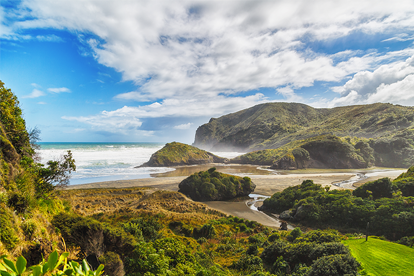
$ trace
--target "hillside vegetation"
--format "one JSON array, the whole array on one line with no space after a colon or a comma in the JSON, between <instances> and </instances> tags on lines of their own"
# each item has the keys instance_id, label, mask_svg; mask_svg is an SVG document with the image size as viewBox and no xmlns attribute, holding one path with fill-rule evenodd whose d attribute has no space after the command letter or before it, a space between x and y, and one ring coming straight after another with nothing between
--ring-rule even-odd
<instances>
[{"instance_id":1,"label":"hillside vegetation","mask_svg":"<svg viewBox=\"0 0 414 276\"><path fill-rule=\"evenodd\" d=\"M394 137L397 133L402 135L408 131L412 136L414 117L414 108L396 105L379 103L368 105L348 106L329 109L317 109L300 103L267 103L217 118L212 118L210 122L199 127L196 133L194 145L201 148L209 150L235 149L247 151L278 148L290 142L324 134L332 134L338 136L352 136L368 138L377 138L390 135Z\"/></svg>"},{"instance_id":2,"label":"hillside vegetation","mask_svg":"<svg viewBox=\"0 0 414 276\"><path fill-rule=\"evenodd\" d=\"M211 153L189 145L177 142L173 142L171 143L167 143L164 147L153 154L148 162L144 163L141 167L152 167L169 166L192 165L200 164L217 163L224 163L229 161L225 158L221 158Z\"/></svg>"},{"instance_id":3,"label":"hillside vegetation","mask_svg":"<svg viewBox=\"0 0 414 276\"><path fill-rule=\"evenodd\" d=\"M197 129L194 145L209 150L231 150L246 151L250 153L233 159L231 163L244 163L266 165L272 165L276 169L317 167L332 168L360 168L374 165L388 167L408 167L414 164L414 108L382 103L368 105L350 106L327 109L316 109L303 104L293 103L267 103L211 120Z\"/></svg>"},{"instance_id":4,"label":"hillside vegetation","mask_svg":"<svg viewBox=\"0 0 414 276\"><path fill-rule=\"evenodd\" d=\"M372 165L374 160L373 151L367 142L359 141L356 143L349 138L342 138L331 135L323 135L301 140L297 140L289 143L277 149L271 149L256 151L239 156L230 160L231 163L253 164L264 165L270 165L275 169L299 169L311 167L314 168L332 168L336 169L351 168L364 168Z\"/></svg>"},{"instance_id":5,"label":"hillside vegetation","mask_svg":"<svg viewBox=\"0 0 414 276\"><path fill-rule=\"evenodd\" d=\"M253 192L256 186L249 177L241 177L219 173L214 167L206 171L201 171L190 176L182 181L179 185L179 192L180 192L190 197L194 200L204 201L227 200L248 195Z\"/></svg>"}]
</instances>

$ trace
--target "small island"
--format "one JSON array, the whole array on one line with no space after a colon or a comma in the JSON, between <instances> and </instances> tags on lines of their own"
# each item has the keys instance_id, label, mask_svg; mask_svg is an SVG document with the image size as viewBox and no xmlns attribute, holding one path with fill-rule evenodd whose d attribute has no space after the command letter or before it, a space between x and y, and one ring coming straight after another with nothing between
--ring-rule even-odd
<instances>
[{"instance_id":1,"label":"small island","mask_svg":"<svg viewBox=\"0 0 414 276\"><path fill-rule=\"evenodd\" d=\"M139 167L165 167L172 166L195 165L213 163L227 163L230 161L226 158L222 158L215 155L211 153L186 144L181 143L177 142L171 142L173 143L168 143L161 149L154 153L151 157L149 161Z\"/></svg>"},{"instance_id":2,"label":"small island","mask_svg":"<svg viewBox=\"0 0 414 276\"><path fill-rule=\"evenodd\" d=\"M198 201L214 201L227 200L248 195L253 192L256 186L249 177L240 177L221 173L217 171L215 167L213 167L206 171L201 171L190 176L182 181L179 185L179 192L180 192L188 196L192 199Z\"/></svg>"}]
</instances>

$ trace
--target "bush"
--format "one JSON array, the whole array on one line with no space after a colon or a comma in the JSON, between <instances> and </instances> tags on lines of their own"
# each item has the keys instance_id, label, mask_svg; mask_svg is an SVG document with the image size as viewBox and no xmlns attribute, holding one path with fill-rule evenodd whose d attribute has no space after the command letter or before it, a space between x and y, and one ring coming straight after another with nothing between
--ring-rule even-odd
<instances>
[{"instance_id":1,"label":"bush","mask_svg":"<svg viewBox=\"0 0 414 276\"><path fill-rule=\"evenodd\" d=\"M358 269L360 265L354 258L347 254L343 255L335 255L325 256L318 259L313 263L309 272L309 276L331 275L331 276L354 275L358 275Z\"/></svg>"},{"instance_id":2,"label":"bush","mask_svg":"<svg viewBox=\"0 0 414 276\"><path fill-rule=\"evenodd\" d=\"M5 204L0 204L0 240L6 248L6 249L10 250L14 248L17 244L19 240L17 236L16 232L14 228L13 221L14 220L13 215L10 211L11 210L4 205Z\"/></svg>"},{"instance_id":3,"label":"bush","mask_svg":"<svg viewBox=\"0 0 414 276\"><path fill-rule=\"evenodd\" d=\"M240 271L248 272L248 273L256 271L262 271L263 269L263 263L261 259L259 257L251 255L245 254L240 259L233 263L232 267Z\"/></svg>"},{"instance_id":4,"label":"bush","mask_svg":"<svg viewBox=\"0 0 414 276\"><path fill-rule=\"evenodd\" d=\"M201 229L194 228L193 231L193 235L195 238L199 238L203 237L209 239L214 237L218 234L217 233L213 225L209 224L204 224L201 228Z\"/></svg>"},{"instance_id":5,"label":"bush","mask_svg":"<svg viewBox=\"0 0 414 276\"><path fill-rule=\"evenodd\" d=\"M390 198L391 198L394 191L394 188L392 183L390 179L388 178L383 178L375 181L369 182L359 187L353 191L353 195L359 197L364 198L368 198L371 194L373 198L373 199L377 199L385 197Z\"/></svg>"},{"instance_id":6,"label":"bush","mask_svg":"<svg viewBox=\"0 0 414 276\"><path fill-rule=\"evenodd\" d=\"M275 240L279 240L280 238L280 234L277 232L272 233L268 238L269 243L270 242L274 242Z\"/></svg>"},{"instance_id":7,"label":"bush","mask_svg":"<svg viewBox=\"0 0 414 276\"><path fill-rule=\"evenodd\" d=\"M301 228L297 227L295 229L291 231L287 237L288 240L292 242L293 241L297 238L301 236L302 234Z\"/></svg>"},{"instance_id":8,"label":"bush","mask_svg":"<svg viewBox=\"0 0 414 276\"><path fill-rule=\"evenodd\" d=\"M286 241L280 240L278 240L269 246L265 248L261 255L261 259L266 263L270 265L271 265L275 262L278 257L283 255L286 253L286 249L288 245Z\"/></svg>"},{"instance_id":9,"label":"bush","mask_svg":"<svg viewBox=\"0 0 414 276\"><path fill-rule=\"evenodd\" d=\"M348 247L347 247L343 244L339 242L333 242L329 243L326 243L320 244L314 247L309 256L310 259L315 260L321 257L338 254L350 254Z\"/></svg>"},{"instance_id":10,"label":"bush","mask_svg":"<svg viewBox=\"0 0 414 276\"><path fill-rule=\"evenodd\" d=\"M250 178L246 177L242 178L237 176L229 175L217 172L215 168L211 168L207 171L201 171L190 176L182 181L179 185L179 192L184 194L195 200L207 201L208 200L225 200L247 195L254 191L255 185L252 183Z\"/></svg>"}]
</instances>

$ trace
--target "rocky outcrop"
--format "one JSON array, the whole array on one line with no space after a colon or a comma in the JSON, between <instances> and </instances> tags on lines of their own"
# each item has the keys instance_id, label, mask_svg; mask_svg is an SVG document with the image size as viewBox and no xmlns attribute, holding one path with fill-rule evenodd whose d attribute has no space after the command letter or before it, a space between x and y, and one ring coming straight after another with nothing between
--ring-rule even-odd
<instances>
[{"instance_id":1,"label":"rocky outcrop","mask_svg":"<svg viewBox=\"0 0 414 276\"><path fill-rule=\"evenodd\" d=\"M139 167L163 167L174 166L193 165L215 163L227 163L229 160L226 158L222 158L215 155L211 153L197 148L189 145L176 142L167 143L163 148L156 152L152 155L149 161Z\"/></svg>"}]
</instances>

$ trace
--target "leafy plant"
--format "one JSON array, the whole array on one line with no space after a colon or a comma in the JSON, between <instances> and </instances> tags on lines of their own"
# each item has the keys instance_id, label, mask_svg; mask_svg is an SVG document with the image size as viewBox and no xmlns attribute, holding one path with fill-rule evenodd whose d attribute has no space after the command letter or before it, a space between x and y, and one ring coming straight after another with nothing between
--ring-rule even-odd
<instances>
[{"instance_id":1,"label":"leafy plant","mask_svg":"<svg viewBox=\"0 0 414 276\"><path fill-rule=\"evenodd\" d=\"M82 264L72 261L68 263L67 258L70 253L63 253L60 257L56 251L53 251L49 256L47 261L43 260L40 264L33 266L29 268L26 268L27 263L26 259L22 256L17 258L16 263L8 259L3 255L0 259L0 276L18 276L22 275L35 276L49 275L56 276L70 275L77 276L98 276L102 274L104 266L102 264L95 270L91 270L86 260L82 260ZM27 271L26 275L24 273Z\"/></svg>"}]
</instances>

